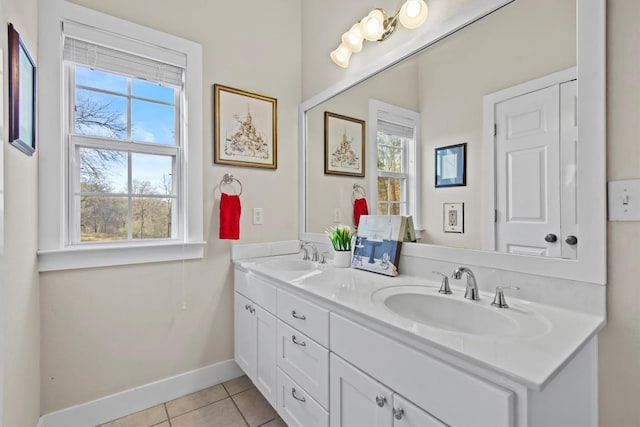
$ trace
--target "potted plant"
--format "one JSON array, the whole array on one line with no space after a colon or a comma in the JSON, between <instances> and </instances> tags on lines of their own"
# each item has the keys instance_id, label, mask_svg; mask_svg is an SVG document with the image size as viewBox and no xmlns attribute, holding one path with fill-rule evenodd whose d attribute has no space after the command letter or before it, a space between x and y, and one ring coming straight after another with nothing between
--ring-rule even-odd
<instances>
[{"instance_id":1,"label":"potted plant","mask_svg":"<svg viewBox=\"0 0 640 427\"><path fill-rule=\"evenodd\" d=\"M355 230L349 226L345 225L337 225L339 226L332 227L326 230L326 233L333 246L334 252L333 260L336 267L349 267L351 263L351 258L352 240L355 234Z\"/></svg>"}]
</instances>

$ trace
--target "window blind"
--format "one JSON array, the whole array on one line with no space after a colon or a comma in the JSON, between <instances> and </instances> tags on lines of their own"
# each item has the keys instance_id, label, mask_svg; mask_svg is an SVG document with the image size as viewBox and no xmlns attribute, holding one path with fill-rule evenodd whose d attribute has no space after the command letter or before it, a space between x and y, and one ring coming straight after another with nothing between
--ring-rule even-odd
<instances>
[{"instance_id":1,"label":"window blind","mask_svg":"<svg viewBox=\"0 0 640 427\"><path fill-rule=\"evenodd\" d=\"M83 28L78 24L65 23L63 59L81 65L106 71L167 85L182 86L184 67L126 51L110 47L104 44L95 43L76 36L76 34L91 33L91 29ZM96 31L94 36L98 40L111 38L116 39L117 35L106 34ZM146 53L154 48L147 45L139 47ZM168 56L166 52L162 52L160 47L154 47L159 51L158 56ZM127 39L125 44L130 46L136 42ZM173 62L181 62L179 57L174 60Z\"/></svg>"},{"instance_id":2,"label":"window blind","mask_svg":"<svg viewBox=\"0 0 640 427\"><path fill-rule=\"evenodd\" d=\"M388 135L394 136L398 136L403 138L414 139L414 128L404 125L380 119L378 119L377 126L378 131Z\"/></svg>"}]
</instances>

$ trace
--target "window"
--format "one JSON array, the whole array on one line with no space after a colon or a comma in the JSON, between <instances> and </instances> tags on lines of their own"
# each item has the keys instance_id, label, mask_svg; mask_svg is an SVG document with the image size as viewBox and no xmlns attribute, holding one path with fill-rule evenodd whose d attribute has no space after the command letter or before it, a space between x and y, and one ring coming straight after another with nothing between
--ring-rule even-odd
<instances>
[{"instance_id":1,"label":"window","mask_svg":"<svg viewBox=\"0 0 640 427\"><path fill-rule=\"evenodd\" d=\"M47 206L48 212L40 211L40 269L44 270L138 263L202 257L204 244L202 240L202 109L201 47L195 43L129 23L64 2L64 10L57 17L62 32L56 43L48 41L52 36L41 38L41 43L59 46L56 54L45 54L41 61L41 73L55 77L56 65L63 86L56 103L47 97L41 104L41 121L49 124L48 135L60 135L59 142L52 138L41 142L42 158L40 185L46 193L40 196L40 207ZM46 154L61 159L61 165L45 161Z\"/></svg>"},{"instance_id":2,"label":"window","mask_svg":"<svg viewBox=\"0 0 640 427\"><path fill-rule=\"evenodd\" d=\"M418 213L420 205L418 188L419 182L418 175L419 131L418 127L419 117L417 113L371 99L370 104L370 122L375 124L370 140L376 141L371 154L375 163L375 183L370 185L376 189L375 212L379 215L412 215L417 229L420 218Z\"/></svg>"}]
</instances>

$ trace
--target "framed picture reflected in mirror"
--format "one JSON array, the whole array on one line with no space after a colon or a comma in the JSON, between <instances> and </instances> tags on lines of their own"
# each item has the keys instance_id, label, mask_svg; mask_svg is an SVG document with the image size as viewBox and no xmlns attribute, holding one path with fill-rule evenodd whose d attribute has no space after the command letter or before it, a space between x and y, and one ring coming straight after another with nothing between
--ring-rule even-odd
<instances>
[{"instance_id":1,"label":"framed picture reflected in mirror","mask_svg":"<svg viewBox=\"0 0 640 427\"><path fill-rule=\"evenodd\" d=\"M441 187L466 186L466 143L437 148L435 150L435 187Z\"/></svg>"},{"instance_id":2,"label":"framed picture reflected in mirror","mask_svg":"<svg viewBox=\"0 0 640 427\"><path fill-rule=\"evenodd\" d=\"M365 177L365 121L329 112L324 112L324 118L325 148L324 152L325 156L325 164L324 173L328 174L361 177Z\"/></svg>"}]
</instances>

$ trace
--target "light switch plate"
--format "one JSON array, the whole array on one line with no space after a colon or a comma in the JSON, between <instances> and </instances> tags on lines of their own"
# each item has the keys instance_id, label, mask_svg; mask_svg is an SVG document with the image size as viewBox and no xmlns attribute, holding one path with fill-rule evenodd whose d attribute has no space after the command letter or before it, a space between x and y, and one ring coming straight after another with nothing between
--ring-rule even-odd
<instances>
[{"instance_id":1,"label":"light switch plate","mask_svg":"<svg viewBox=\"0 0 640 427\"><path fill-rule=\"evenodd\" d=\"M640 179L632 179L628 180L608 181L608 211L609 221L640 221Z\"/></svg>"}]
</instances>

